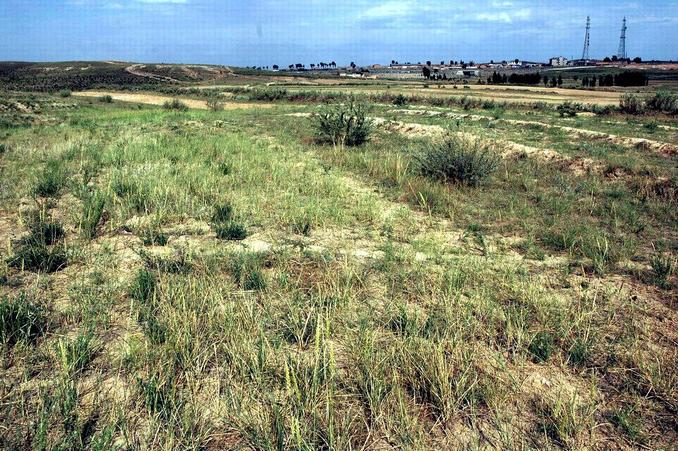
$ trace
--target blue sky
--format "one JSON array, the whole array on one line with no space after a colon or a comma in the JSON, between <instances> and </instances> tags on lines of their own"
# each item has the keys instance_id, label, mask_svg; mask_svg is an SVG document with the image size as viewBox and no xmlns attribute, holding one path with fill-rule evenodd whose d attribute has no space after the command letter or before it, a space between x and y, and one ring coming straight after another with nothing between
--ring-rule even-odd
<instances>
[{"instance_id":1,"label":"blue sky","mask_svg":"<svg viewBox=\"0 0 678 451\"><path fill-rule=\"evenodd\" d=\"M334 60L341 65L354 61L358 64L416 61L513 59L543 60L556 55L579 57L582 49L586 15L592 18L591 57L616 54L623 15L628 17L628 54L645 58L678 59L678 1L674 0L530 0L483 0L463 1L441 0L49 0L0 0L0 60L45 61L74 60L118 60L148 62L208 63L234 65L283 65Z\"/></svg>"}]
</instances>

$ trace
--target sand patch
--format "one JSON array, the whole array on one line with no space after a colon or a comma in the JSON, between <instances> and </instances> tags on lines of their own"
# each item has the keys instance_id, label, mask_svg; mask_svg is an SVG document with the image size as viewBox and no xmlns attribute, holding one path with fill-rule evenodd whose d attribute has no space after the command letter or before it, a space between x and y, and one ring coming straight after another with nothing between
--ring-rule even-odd
<instances>
[{"instance_id":1,"label":"sand patch","mask_svg":"<svg viewBox=\"0 0 678 451\"><path fill-rule=\"evenodd\" d=\"M93 98L97 98L102 96L109 95L116 101L154 105L162 105L166 102L176 98L188 106L189 108L207 110L208 108L206 101L145 93L130 93L107 91L85 91L81 92L73 93L73 96ZM270 108L274 105L268 104L225 102L223 106L225 110L247 109L258 108Z\"/></svg>"}]
</instances>

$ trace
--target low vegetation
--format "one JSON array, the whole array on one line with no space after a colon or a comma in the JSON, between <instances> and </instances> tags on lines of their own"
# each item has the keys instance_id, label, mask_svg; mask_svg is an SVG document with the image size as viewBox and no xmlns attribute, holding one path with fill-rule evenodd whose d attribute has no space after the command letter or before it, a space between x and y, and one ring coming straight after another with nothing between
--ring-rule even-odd
<instances>
[{"instance_id":1,"label":"low vegetation","mask_svg":"<svg viewBox=\"0 0 678 451\"><path fill-rule=\"evenodd\" d=\"M350 147L359 146L367 142L373 129L372 121L367 116L367 107L362 104L351 101L346 105L339 104L325 107L315 115L315 123L316 141L321 144L331 144L335 147Z\"/></svg>"},{"instance_id":2,"label":"low vegetation","mask_svg":"<svg viewBox=\"0 0 678 451\"><path fill-rule=\"evenodd\" d=\"M425 97L392 89L368 90L354 103L348 93L277 87L228 87L241 109L138 108L127 102L102 103L74 96L65 103L56 93L5 94L1 104L0 207L0 409L2 449L510 449L671 448L675 442L676 366L676 192L675 118L668 114L667 100L640 94L646 114L622 115L615 107L596 117L579 104L520 106L479 99L463 87L449 98L434 95L440 88L432 81ZM179 84L162 86L178 103L215 94L193 93ZM278 104L249 109L250 96Z\"/></svg>"},{"instance_id":3,"label":"low vegetation","mask_svg":"<svg viewBox=\"0 0 678 451\"><path fill-rule=\"evenodd\" d=\"M447 183L456 183L473 186L477 186L490 176L499 166L501 159L494 148L490 145L478 139L458 138L447 138L443 143L431 143L415 156L416 166L421 175Z\"/></svg>"}]
</instances>

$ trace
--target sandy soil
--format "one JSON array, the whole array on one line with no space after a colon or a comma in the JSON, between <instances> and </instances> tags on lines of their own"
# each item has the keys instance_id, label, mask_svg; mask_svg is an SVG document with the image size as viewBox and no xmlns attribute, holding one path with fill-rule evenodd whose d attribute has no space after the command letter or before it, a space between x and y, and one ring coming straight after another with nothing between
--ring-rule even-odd
<instances>
[{"instance_id":1,"label":"sandy soil","mask_svg":"<svg viewBox=\"0 0 678 451\"><path fill-rule=\"evenodd\" d=\"M142 93L128 93L109 91L85 91L73 93L73 96L97 98L106 95L110 95L114 100L126 102L147 104L152 105L163 105L165 102L173 99L173 97L161 95ZM270 108L272 104L239 103L231 102L226 102L223 104L225 110L260 108ZM208 109L206 101L182 98L179 99L191 108L196 109Z\"/></svg>"}]
</instances>

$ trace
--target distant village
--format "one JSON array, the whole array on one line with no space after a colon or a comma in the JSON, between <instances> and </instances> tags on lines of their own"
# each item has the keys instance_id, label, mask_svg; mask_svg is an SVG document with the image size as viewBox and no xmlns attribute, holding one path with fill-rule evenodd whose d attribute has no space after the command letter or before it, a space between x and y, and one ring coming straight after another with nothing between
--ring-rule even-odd
<instances>
[{"instance_id":1,"label":"distant village","mask_svg":"<svg viewBox=\"0 0 678 451\"><path fill-rule=\"evenodd\" d=\"M564 70L590 67L640 69L644 68L663 69L675 68L676 63L668 61L649 61L645 62L639 57L631 59L620 59L616 56L608 57L600 60L586 59L571 60L562 56L551 57L547 62L526 61L518 59L479 63L472 61L455 60L435 62L430 61L422 62L401 62L393 60L388 65L376 64L365 66L359 66L354 63L344 66L338 66L335 62L327 63L313 63L309 65L299 63L283 67L276 66L252 67L251 69L262 71L285 72L298 75L324 74L349 78L356 78L421 79L440 80L479 79L495 73L526 73L542 70Z\"/></svg>"}]
</instances>

